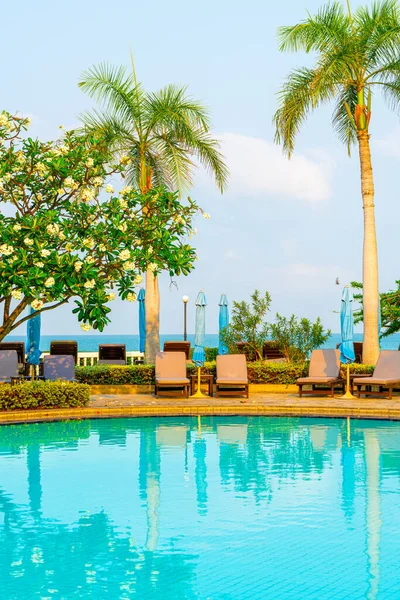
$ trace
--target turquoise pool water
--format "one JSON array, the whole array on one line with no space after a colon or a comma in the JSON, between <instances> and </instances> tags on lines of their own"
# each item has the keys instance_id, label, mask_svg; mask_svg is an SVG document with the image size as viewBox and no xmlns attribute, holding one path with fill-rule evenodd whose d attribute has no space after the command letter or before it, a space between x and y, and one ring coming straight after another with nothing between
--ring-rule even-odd
<instances>
[{"instance_id":1,"label":"turquoise pool water","mask_svg":"<svg viewBox=\"0 0 400 600\"><path fill-rule=\"evenodd\" d=\"M117 599L287 600L398 599L400 595L399 553L400 542L400 423L352 420L349 428L346 420L255 418L120 419L5 426L0 428L0 600Z\"/></svg>"}]
</instances>

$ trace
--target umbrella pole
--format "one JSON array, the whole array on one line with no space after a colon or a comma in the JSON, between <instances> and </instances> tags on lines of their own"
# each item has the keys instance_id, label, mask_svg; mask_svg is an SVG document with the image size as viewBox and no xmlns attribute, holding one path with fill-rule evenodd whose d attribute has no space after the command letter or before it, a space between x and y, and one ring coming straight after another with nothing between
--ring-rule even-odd
<instances>
[{"instance_id":1,"label":"umbrella pole","mask_svg":"<svg viewBox=\"0 0 400 600\"><path fill-rule=\"evenodd\" d=\"M349 363L347 363L347 378L346 389L346 393L342 396L340 397L345 398L356 399L356 396L355 396L351 393L350 380Z\"/></svg>"},{"instance_id":2,"label":"umbrella pole","mask_svg":"<svg viewBox=\"0 0 400 600\"><path fill-rule=\"evenodd\" d=\"M198 382L197 389L196 393L191 397L195 398L202 398L206 397L201 391L201 367L198 367Z\"/></svg>"}]
</instances>

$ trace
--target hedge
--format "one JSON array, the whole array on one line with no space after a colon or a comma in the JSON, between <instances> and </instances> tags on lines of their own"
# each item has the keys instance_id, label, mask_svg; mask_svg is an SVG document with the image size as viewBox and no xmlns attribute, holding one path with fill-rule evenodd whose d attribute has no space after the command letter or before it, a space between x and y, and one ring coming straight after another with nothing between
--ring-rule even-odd
<instances>
[{"instance_id":1,"label":"hedge","mask_svg":"<svg viewBox=\"0 0 400 600\"><path fill-rule=\"evenodd\" d=\"M153 385L155 377L154 365L132 365L128 366L106 365L76 367L75 376L78 382L93 385ZM298 378L308 375L308 363L262 362L248 362L248 374L249 382L255 384L259 383L278 384L294 384ZM355 364L351 364L350 373L373 373L374 366ZM212 374L216 379L216 361L205 363L202 372ZM188 374L196 373L196 366L190 363L187 368Z\"/></svg>"},{"instance_id":2,"label":"hedge","mask_svg":"<svg viewBox=\"0 0 400 600\"><path fill-rule=\"evenodd\" d=\"M59 408L82 407L88 404L90 397L90 386L81 384L65 382L39 382L26 382L14 385L6 384L0 385L0 410L37 409Z\"/></svg>"}]
</instances>

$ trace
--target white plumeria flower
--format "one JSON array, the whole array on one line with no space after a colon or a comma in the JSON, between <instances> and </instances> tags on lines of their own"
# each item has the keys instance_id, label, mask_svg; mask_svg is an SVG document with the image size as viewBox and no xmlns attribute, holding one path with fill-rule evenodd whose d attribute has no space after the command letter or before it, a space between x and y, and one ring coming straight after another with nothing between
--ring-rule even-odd
<instances>
[{"instance_id":1,"label":"white plumeria flower","mask_svg":"<svg viewBox=\"0 0 400 600\"><path fill-rule=\"evenodd\" d=\"M82 244L83 244L84 247L88 248L92 248L94 246L94 242L93 238L89 237L85 239Z\"/></svg>"},{"instance_id":2,"label":"white plumeria flower","mask_svg":"<svg viewBox=\"0 0 400 600\"><path fill-rule=\"evenodd\" d=\"M202 216L206 219L210 219L210 214L205 212L204 211Z\"/></svg>"},{"instance_id":3,"label":"white plumeria flower","mask_svg":"<svg viewBox=\"0 0 400 600\"><path fill-rule=\"evenodd\" d=\"M28 237L27 236L24 240L24 244L28 246L32 246L34 244L34 240Z\"/></svg>"},{"instance_id":4,"label":"white plumeria flower","mask_svg":"<svg viewBox=\"0 0 400 600\"><path fill-rule=\"evenodd\" d=\"M6 256L7 256L11 255L14 251L13 247L9 245L5 244L2 244L0 247L0 253Z\"/></svg>"},{"instance_id":5,"label":"white plumeria flower","mask_svg":"<svg viewBox=\"0 0 400 600\"><path fill-rule=\"evenodd\" d=\"M54 286L55 285L55 281L54 277L49 277L45 280L44 284L46 288L49 288Z\"/></svg>"},{"instance_id":6,"label":"white plumeria flower","mask_svg":"<svg viewBox=\"0 0 400 600\"><path fill-rule=\"evenodd\" d=\"M96 192L94 188L90 188L84 187L86 188L82 188L79 194L80 199L85 202L88 202L94 199L96 195Z\"/></svg>"},{"instance_id":7,"label":"white plumeria flower","mask_svg":"<svg viewBox=\"0 0 400 600\"><path fill-rule=\"evenodd\" d=\"M95 262L95 258L91 256L89 256L87 257L85 262L88 264L93 264Z\"/></svg>"},{"instance_id":8,"label":"white plumeria flower","mask_svg":"<svg viewBox=\"0 0 400 600\"><path fill-rule=\"evenodd\" d=\"M150 263L148 267L148 270L152 272L154 272L158 269L158 265L155 263Z\"/></svg>"},{"instance_id":9,"label":"white plumeria flower","mask_svg":"<svg viewBox=\"0 0 400 600\"><path fill-rule=\"evenodd\" d=\"M129 259L130 257L130 251L126 249L119 253L119 258L121 261L125 261Z\"/></svg>"},{"instance_id":10,"label":"white plumeria flower","mask_svg":"<svg viewBox=\"0 0 400 600\"><path fill-rule=\"evenodd\" d=\"M9 122L9 120L6 114L2 113L0 115L0 127L4 127L8 126Z\"/></svg>"},{"instance_id":11,"label":"white plumeria flower","mask_svg":"<svg viewBox=\"0 0 400 600\"><path fill-rule=\"evenodd\" d=\"M34 262L34 266L39 267L37 268L42 268L44 267L44 263L40 261L36 261L38 262Z\"/></svg>"},{"instance_id":12,"label":"white plumeria flower","mask_svg":"<svg viewBox=\"0 0 400 600\"><path fill-rule=\"evenodd\" d=\"M143 279L144 278L140 275L137 275L134 279L134 284L136 285L140 285L142 283Z\"/></svg>"},{"instance_id":13,"label":"white plumeria flower","mask_svg":"<svg viewBox=\"0 0 400 600\"><path fill-rule=\"evenodd\" d=\"M58 224L54 224L50 223L46 228L46 230L49 235L53 235L58 236L60 232L60 228Z\"/></svg>"},{"instance_id":14,"label":"white plumeria flower","mask_svg":"<svg viewBox=\"0 0 400 600\"><path fill-rule=\"evenodd\" d=\"M88 323L82 323L80 326L83 331L90 331L92 328L92 326Z\"/></svg>"},{"instance_id":15,"label":"white plumeria flower","mask_svg":"<svg viewBox=\"0 0 400 600\"><path fill-rule=\"evenodd\" d=\"M112 301L115 300L116 296L116 294L114 293L109 293L107 297L108 301Z\"/></svg>"},{"instance_id":16,"label":"white plumeria flower","mask_svg":"<svg viewBox=\"0 0 400 600\"><path fill-rule=\"evenodd\" d=\"M18 300L22 299L23 293L22 295L22 291L18 289L13 289L15 290L12 290L11 294L14 299Z\"/></svg>"},{"instance_id":17,"label":"white plumeria flower","mask_svg":"<svg viewBox=\"0 0 400 600\"><path fill-rule=\"evenodd\" d=\"M106 193L110 193L110 194L114 192L114 187L110 184L108 184L105 189Z\"/></svg>"},{"instance_id":18,"label":"white plumeria flower","mask_svg":"<svg viewBox=\"0 0 400 600\"><path fill-rule=\"evenodd\" d=\"M103 178L98 176L93 179L92 184L96 187L101 187L103 184Z\"/></svg>"},{"instance_id":19,"label":"white plumeria flower","mask_svg":"<svg viewBox=\"0 0 400 600\"><path fill-rule=\"evenodd\" d=\"M33 309L37 311L41 309L43 307L44 303L42 300L36 299L32 301L30 305Z\"/></svg>"},{"instance_id":20,"label":"white plumeria flower","mask_svg":"<svg viewBox=\"0 0 400 600\"><path fill-rule=\"evenodd\" d=\"M74 264L74 268L76 272L79 272L81 270L83 263L80 261L76 261Z\"/></svg>"},{"instance_id":21,"label":"white plumeria flower","mask_svg":"<svg viewBox=\"0 0 400 600\"><path fill-rule=\"evenodd\" d=\"M118 229L122 232L126 232L127 228L127 227L126 223L122 223L122 224L118 226Z\"/></svg>"},{"instance_id":22,"label":"white plumeria flower","mask_svg":"<svg viewBox=\"0 0 400 600\"><path fill-rule=\"evenodd\" d=\"M134 270L135 268L135 263L131 261L125 261L123 265L125 270Z\"/></svg>"},{"instance_id":23,"label":"white plumeria flower","mask_svg":"<svg viewBox=\"0 0 400 600\"><path fill-rule=\"evenodd\" d=\"M40 255L43 257L48 257L51 253L52 252L46 249L42 249L40 252Z\"/></svg>"},{"instance_id":24,"label":"white plumeria flower","mask_svg":"<svg viewBox=\"0 0 400 600\"><path fill-rule=\"evenodd\" d=\"M123 196L130 193L132 191L132 187L131 186L127 186L123 188L120 193L121 193L122 197Z\"/></svg>"},{"instance_id":25,"label":"white plumeria flower","mask_svg":"<svg viewBox=\"0 0 400 600\"><path fill-rule=\"evenodd\" d=\"M119 199L119 203L121 207L122 208L126 208L128 207L128 203L127 201L123 199Z\"/></svg>"},{"instance_id":26,"label":"white plumeria flower","mask_svg":"<svg viewBox=\"0 0 400 600\"><path fill-rule=\"evenodd\" d=\"M85 282L84 287L87 289L92 289L96 286L94 278Z\"/></svg>"},{"instance_id":27,"label":"white plumeria flower","mask_svg":"<svg viewBox=\"0 0 400 600\"><path fill-rule=\"evenodd\" d=\"M17 223L17 225L16 223L13 227L13 230L16 232L20 231L22 227L21 226L21 225Z\"/></svg>"},{"instance_id":28,"label":"white plumeria flower","mask_svg":"<svg viewBox=\"0 0 400 600\"><path fill-rule=\"evenodd\" d=\"M134 293L128 293L126 298L128 302L135 302L137 298L137 295Z\"/></svg>"},{"instance_id":29,"label":"white plumeria flower","mask_svg":"<svg viewBox=\"0 0 400 600\"><path fill-rule=\"evenodd\" d=\"M75 180L71 177L69 175L64 181L64 187L71 188L73 188L75 184Z\"/></svg>"},{"instance_id":30,"label":"white plumeria flower","mask_svg":"<svg viewBox=\"0 0 400 600\"><path fill-rule=\"evenodd\" d=\"M103 252L107 251L107 247L103 244L99 244L99 246L98 247L101 252Z\"/></svg>"}]
</instances>

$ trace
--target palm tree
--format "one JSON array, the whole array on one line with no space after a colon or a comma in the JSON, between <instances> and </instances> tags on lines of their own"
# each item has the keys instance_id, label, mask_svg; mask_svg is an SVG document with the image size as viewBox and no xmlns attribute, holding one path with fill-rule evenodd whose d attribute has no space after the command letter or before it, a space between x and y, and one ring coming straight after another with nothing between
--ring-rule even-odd
<instances>
[{"instance_id":1,"label":"palm tree","mask_svg":"<svg viewBox=\"0 0 400 600\"><path fill-rule=\"evenodd\" d=\"M173 85L168 85L157 92L147 92L137 80L132 60L132 71L128 72L124 67L116 67L105 64L95 66L83 73L79 86L100 104L101 109L82 115L86 130L99 132L117 155L126 154L131 160L128 169L129 183L137 186L145 194L152 186L167 185L170 189L185 192L192 184L196 161L200 162L214 178L219 190L223 192L227 184L228 170L219 149L219 142L211 136L208 110L199 102L195 101L186 94L186 88ZM146 275L146 362L154 362L155 356L160 347L159 336L159 291L157 278L149 270Z\"/></svg>"},{"instance_id":2,"label":"palm tree","mask_svg":"<svg viewBox=\"0 0 400 600\"><path fill-rule=\"evenodd\" d=\"M378 326L378 264L374 204L374 186L370 147L370 136L371 100L374 92L381 89L390 107L397 110L400 106L400 11L397 0L386 0L374 3L370 8L359 7L353 13L347 0L347 9L337 2L325 5L315 16L309 16L297 25L279 28L280 51L302 51L316 53L316 60L314 68L297 68L290 73L279 94L279 106L274 118L276 129L276 141L283 144L284 152L290 157L293 151L296 135L309 113L321 105L335 100L332 124L341 141L347 145L349 153L353 143L358 145L361 174L361 188L364 216L363 283L364 329L364 348L363 363L375 364L379 351Z\"/></svg>"}]
</instances>

